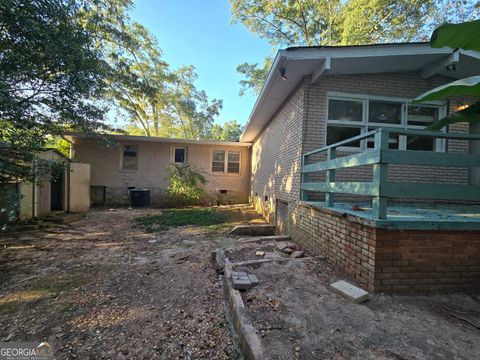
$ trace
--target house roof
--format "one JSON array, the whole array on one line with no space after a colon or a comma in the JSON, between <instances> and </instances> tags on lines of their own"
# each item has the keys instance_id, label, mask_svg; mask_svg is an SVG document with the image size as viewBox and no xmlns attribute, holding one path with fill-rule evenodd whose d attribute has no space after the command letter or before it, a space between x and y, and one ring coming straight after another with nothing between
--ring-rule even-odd
<instances>
[{"instance_id":1,"label":"house roof","mask_svg":"<svg viewBox=\"0 0 480 360\"><path fill-rule=\"evenodd\" d=\"M143 136L122 135L110 134L102 134L103 137L114 140L120 141L143 142L156 142L163 143L186 144L211 145L226 146L251 146L252 144L248 142L238 142L226 141L206 140L185 139L171 138L155 137ZM88 138L87 134L81 133L75 133L71 132L69 133L64 133L63 136L68 139L79 138Z\"/></svg>"},{"instance_id":2,"label":"house roof","mask_svg":"<svg viewBox=\"0 0 480 360\"><path fill-rule=\"evenodd\" d=\"M255 139L276 111L305 76L310 75L312 83L320 81L322 76L342 74L358 74L400 72L420 72L422 77L427 78L436 74L444 75L456 79L467 77L480 74L480 53L473 51L447 48L435 49L430 47L429 43L388 43L390 44L340 46L291 47L278 51L266 80L255 104L240 140L250 142ZM447 65L456 64L455 71L447 71ZM282 72L286 78L282 79Z\"/></svg>"}]
</instances>

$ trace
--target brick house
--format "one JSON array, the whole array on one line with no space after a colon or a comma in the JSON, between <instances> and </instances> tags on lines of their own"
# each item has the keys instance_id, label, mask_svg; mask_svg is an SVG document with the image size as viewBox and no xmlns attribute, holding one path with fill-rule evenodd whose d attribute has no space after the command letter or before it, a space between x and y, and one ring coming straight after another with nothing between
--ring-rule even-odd
<instances>
[{"instance_id":1,"label":"brick house","mask_svg":"<svg viewBox=\"0 0 480 360\"><path fill-rule=\"evenodd\" d=\"M207 196L204 200L206 204L225 203L243 203L248 202L249 181L250 175L249 167L250 159L249 148L251 144L247 142L205 141L137 136L115 135L107 135L107 142L89 138L82 134L71 133L64 136L71 144L71 157L77 161L91 164L91 200L94 205L128 205L128 190L132 188L146 188L150 190L151 204L161 206L166 204L165 190L167 186L167 166L174 164L189 164L203 174L208 182L206 186Z\"/></svg>"},{"instance_id":2,"label":"brick house","mask_svg":"<svg viewBox=\"0 0 480 360\"><path fill-rule=\"evenodd\" d=\"M116 146L107 148L97 141L78 134L68 134L74 159L91 165L91 189L94 203L127 204L128 187L150 188L153 202L161 205L166 184L165 167L169 164L187 162L202 170L208 179L208 192L212 201L250 202L284 233L314 253L326 255L328 259L348 272L370 291L411 291L480 290L480 207L467 200L480 201L479 175L480 156L469 154L480 141L472 141L471 129L465 124L452 125L448 130L427 134L421 129L474 100L466 98L455 98L414 105L412 99L436 86L480 73L480 53L448 49L431 49L428 43L409 43L337 47L296 47L279 51L239 142L202 141L115 135L108 136Z\"/></svg>"},{"instance_id":3,"label":"brick house","mask_svg":"<svg viewBox=\"0 0 480 360\"><path fill-rule=\"evenodd\" d=\"M480 53L448 49L432 49L427 43L411 43L341 47L297 47L279 51L240 141L252 142L250 198L255 207L297 242L314 252L325 255L333 262L346 270L364 286L373 291L420 291L480 289L480 225L477 208L472 204L466 217L438 215L441 200L434 199L436 209L413 212L412 207L397 208L382 219L375 219L360 206L359 211L352 211L370 197L356 194L335 194L336 200L345 202L332 207L322 202L325 194L310 189L323 189L331 184L315 186L315 182L325 182L326 176L333 176L336 186L341 189L339 182L354 182L366 194L371 190L372 169L384 169L384 164L349 167L309 175L309 186L302 187L302 154L384 127L400 131L416 131L464 105L469 99L460 98L422 104L412 104L411 100L426 91L459 78L478 75L480 71ZM463 191L463 186L470 191L468 199L479 200L480 187L469 186L471 169L467 166L438 166L444 154L469 155L469 140L461 139L409 136L405 133L388 135L386 150L395 150L418 155L413 164L393 164L388 166L388 182L406 182L410 187L417 183L419 189L412 189L412 195L447 184L447 189ZM377 147L372 136L335 148L337 157L360 154ZM449 127L448 133L469 134L469 128L464 123ZM480 166L479 159L469 157L470 164ZM435 163L421 163L429 156L434 157ZM319 154L317 161L326 160L326 152ZM452 194L447 200L457 200Z\"/></svg>"}]
</instances>

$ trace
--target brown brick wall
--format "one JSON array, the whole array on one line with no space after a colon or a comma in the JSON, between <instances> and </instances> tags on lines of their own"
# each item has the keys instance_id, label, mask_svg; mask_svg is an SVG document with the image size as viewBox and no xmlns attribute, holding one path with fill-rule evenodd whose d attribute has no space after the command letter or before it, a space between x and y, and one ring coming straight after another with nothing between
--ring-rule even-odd
<instances>
[{"instance_id":1,"label":"brown brick wall","mask_svg":"<svg viewBox=\"0 0 480 360\"><path fill-rule=\"evenodd\" d=\"M303 88L300 84L274 116L266 127L254 142L252 147L251 185L250 200L255 204L256 208L272 221L274 220L275 204L276 199L292 204L299 200L300 186L300 169L301 165L304 98ZM269 200L264 200L266 195Z\"/></svg>"},{"instance_id":2,"label":"brown brick wall","mask_svg":"<svg viewBox=\"0 0 480 360\"><path fill-rule=\"evenodd\" d=\"M365 225L360 222L353 222L349 219L325 209L320 210L311 206L299 204L294 210L291 217L291 236L300 244L317 255L324 255L333 263L346 271L363 287L374 292L375 268L375 230L371 227Z\"/></svg>"},{"instance_id":3,"label":"brown brick wall","mask_svg":"<svg viewBox=\"0 0 480 360\"><path fill-rule=\"evenodd\" d=\"M377 229L369 225L367 221L351 216L347 216L324 209L319 209L309 205L299 204L292 212L291 234L297 242L317 255L324 255L334 264L345 270L363 287L370 291L381 292L421 292L471 291L476 292L480 291L480 231L405 231Z\"/></svg>"},{"instance_id":4,"label":"brown brick wall","mask_svg":"<svg viewBox=\"0 0 480 360\"><path fill-rule=\"evenodd\" d=\"M414 292L475 291L480 290L480 231L395 231L377 229L376 234L376 259L375 290L383 292Z\"/></svg>"},{"instance_id":5,"label":"brown brick wall","mask_svg":"<svg viewBox=\"0 0 480 360\"><path fill-rule=\"evenodd\" d=\"M325 145L326 117L326 101L328 91L336 92L404 98L413 98L421 93L451 80L447 77L435 76L428 79L422 79L419 73L390 73L386 74L340 75L322 77L316 85L310 85L309 78L302 80L255 140L252 148L251 179L250 198L252 203L273 222L275 211L275 201L278 199L289 203L289 214L300 199L300 176L301 154L305 152ZM468 170L464 168L454 168L400 165L391 165L389 169L389 180L394 181L464 184L468 182ZM339 169L336 176L338 181L371 181L372 173L372 166L364 166L351 169ZM468 152L468 145L464 142L451 140L447 145L448 152ZM340 201L356 201L369 200L369 198L338 194L336 198ZM450 131L461 132L468 132L468 127L464 124L453 125ZM324 173L309 175L309 180L324 181ZM450 110L454 109L457 103L454 99L449 101ZM318 194L311 200L323 200L323 196Z\"/></svg>"},{"instance_id":6,"label":"brown brick wall","mask_svg":"<svg viewBox=\"0 0 480 360\"><path fill-rule=\"evenodd\" d=\"M422 93L440 85L450 82L452 79L442 76L436 76L426 79L422 79L419 73L387 73L381 74L339 75L322 77L316 85L305 85L305 124L306 130L303 145L303 153L308 151L325 146L327 109L327 95L330 91L360 95L381 96L396 98L412 99ZM389 181L434 183L468 184L468 168L462 168L397 165L391 165L389 169ZM355 168L337 170L336 176L337 181L371 181L372 173L372 166L364 166ZM468 143L464 141L450 140L447 144L447 152L468 153ZM450 132L468 133L468 124L455 124L450 127ZM450 100L447 107L450 112L455 111L457 100ZM352 152L339 152L338 156L350 155ZM340 199L345 196L339 196Z\"/></svg>"}]
</instances>

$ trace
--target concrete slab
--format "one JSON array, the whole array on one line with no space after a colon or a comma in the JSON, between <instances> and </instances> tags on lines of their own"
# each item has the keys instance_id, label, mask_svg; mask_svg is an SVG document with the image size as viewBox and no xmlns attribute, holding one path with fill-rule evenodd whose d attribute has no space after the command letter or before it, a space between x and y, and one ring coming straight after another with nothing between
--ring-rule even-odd
<instances>
[{"instance_id":1,"label":"concrete slab","mask_svg":"<svg viewBox=\"0 0 480 360\"><path fill-rule=\"evenodd\" d=\"M282 241L289 241L291 240L290 236L286 235L269 235L265 236L251 236L243 238L238 239L238 243L252 243L273 241L277 242Z\"/></svg>"},{"instance_id":2,"label":"concrete slab","mask_svg":"<svg viewBox=\"0 0 480 360\"><path fill-rule=\"evenodd\" d=\"M245 225L237 225L230 231L229 235L239 235L260 236L275 235L275 226L270 224L247 224Z\"/></svg>"},{"instance_id":3,"label":"concrete slab","mask_svg":"<svg viewBox=\"0 0 480 360\"><path fill-rule=\"evenodd\" d=\"M330 287L332 291L356 303L361 303L368 300L369 296L368 292L356 286L345 281L342 280L337 282L330 284Z\"/></svg>"},{"instance_id":4,"label":"concrete slab","mask_svg":"<svg viewBox=\"0 0 480 360\"><path fill-rule=\"evenodd\" d=\"M238 290L243 289L248 289L252 287L252 285L249 277L246 273L242 272L232 272L232 282L233 288Z\"/></svg>"}]
</instances>

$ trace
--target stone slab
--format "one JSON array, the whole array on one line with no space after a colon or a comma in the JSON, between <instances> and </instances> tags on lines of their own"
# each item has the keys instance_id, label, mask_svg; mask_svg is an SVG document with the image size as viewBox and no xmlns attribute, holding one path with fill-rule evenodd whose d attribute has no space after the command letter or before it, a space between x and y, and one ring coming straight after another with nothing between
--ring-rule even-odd
<instances>
[{"instance_id":1,"label":"stone slab","mask_svg":"<svg viewBox=\"0 0 480 360\"><path fill-rule=\"evenodd\" d=\"M368 292L358 287L343 280L330 284L331 289L336 293L356 303L361 303L368 300L369 296Z\"/></svg>"},{"instance_id":2,"label":"stone slab","mask_svg":"<svg viewBox=\"0 0 480 360\"><path fill-rule=\"evenodd\" d=\"M275 235L275 226L270 224L247 224L245 225L237 225L230 231L229 235L239 235L260 236Z\"/></svg>"}]
</instances>

